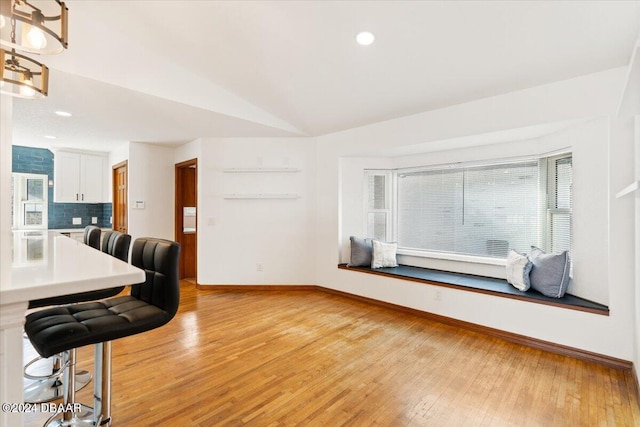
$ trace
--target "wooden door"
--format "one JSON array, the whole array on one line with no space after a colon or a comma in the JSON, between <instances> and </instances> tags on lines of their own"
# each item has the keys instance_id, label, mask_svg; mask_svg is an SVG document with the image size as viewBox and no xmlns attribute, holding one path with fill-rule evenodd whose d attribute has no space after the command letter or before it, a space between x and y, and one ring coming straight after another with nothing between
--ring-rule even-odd
<instances>
[{"instance_id":1,"label":"wooden door","mask_svg":"<svg viewBox=\"0 0 640 427\"><path fill-rule=\"evenodd\" d=\"M114 166L113 167L113 225L113 229L123 233L127 233L127 181L127 160Z\"/></svg>"},{"instance_id":2,"label":"wooden door","mask_svg":"<svg viewBox=\"0 0 640 427\"><path fill-rule=\"evenodd\" d=\"M195 280L197 276L197 159L192 159L175 165L175 177L176 183L175 192L175 205L176 209L175 214L175 229L176 241L181 244L181 251L179 263L179 278L190 278Z\"/></svg>"}]
</instances>

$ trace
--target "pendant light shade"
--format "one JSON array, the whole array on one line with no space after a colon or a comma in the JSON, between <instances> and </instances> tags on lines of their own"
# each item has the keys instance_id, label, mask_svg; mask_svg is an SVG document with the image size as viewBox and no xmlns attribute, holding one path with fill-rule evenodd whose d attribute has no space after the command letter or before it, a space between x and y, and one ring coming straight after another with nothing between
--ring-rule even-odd
<instances>
[{"instance_id":1,"label":"pendant light shade","mask_svg":"<svg viewBox=\"0 0 640 427\"><path fill-rule=\"evenodd\" d=\"M48 95L48 67L36 61L14 51L6 51L0 48L0 62L3 66L0 81L0 93L6 94L17 97L31 99L39 99Z\"/></svg>"},{"instance_id":2,"label":"pendant light shade","mask_svg":"<svg viewBox=\"0 0 640 427\"><path fill-rule=\"evenodd\" d=\"M14 49L24 52L39 54L57 54L67 48L68 42L67 38L68 10L64 2L57 0L0 0L0 45L6 49Z\"/></svg>"}]
</instances>

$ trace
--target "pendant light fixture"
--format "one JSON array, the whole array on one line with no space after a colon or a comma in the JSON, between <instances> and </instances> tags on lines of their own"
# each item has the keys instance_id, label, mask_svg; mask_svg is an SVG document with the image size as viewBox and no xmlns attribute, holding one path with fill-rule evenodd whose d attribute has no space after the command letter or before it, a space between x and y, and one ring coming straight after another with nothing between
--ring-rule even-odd
<instances>
[{"instance_id":1,"label":"pendant light fixture","mask_svg":"<svg viewBox=\"0 0 640 427\"><path fill-rule=\"evenodd\" d=\"M64 3L57 0L1 0L0 5L0 45L6 49L16 49L23 52L38 54L54 54L61 53L68 45L67 35L68 17L68 10Z\"/></svg>"},{"instance_id":2,"label":"pendant light fixture","mask_svg":"<svg viewBox=\"0 0 640 427\"><path fill-rule=\"evenodd\" d=\"M67 34L67 22L68 10L63 2L56 0L0 0L0 63L2 67L0 75L0 93L23 98L36 99L45 97L48 93L48 69L45 65L18 52L37 54L50 54L59 53L68 47Z\"/></svg>"},{"instance_id":3,"label":"pendant light fixture","mask_svg":"<svg viewBox=\"0 0 640 427\"><path fill-rule=\"evenodd\" d=\"M0 63L4 64L0 81L0 92L6 94L13 96L30 99L38 99L47 96L48 92L48 67L13 50L8 52L0 48Z\"/></svg>"}]
</instances>

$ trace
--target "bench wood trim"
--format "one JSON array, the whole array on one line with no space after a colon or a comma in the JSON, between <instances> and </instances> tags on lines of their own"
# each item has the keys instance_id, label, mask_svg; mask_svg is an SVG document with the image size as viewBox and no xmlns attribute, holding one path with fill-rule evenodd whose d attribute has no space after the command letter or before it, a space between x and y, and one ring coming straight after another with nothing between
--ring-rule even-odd
<instances>
[{"instance_id":1,"label":"bench wood trim","mask_svg":"<svg viewBox=\"0 0 640 427\"><path fill-rule=\"evenodd\" d=\"M356 267L349 267L345 264L339 264L337 268L359 273L370 274L394 278L394 279L411 281L421 283L465 291L479 293L499 297L512 299L551 306L580 311L601 315L609 316L609 309L592 308L569 304L559 299L554 299L550 298L544 299L532 298L522 295L504 293L487 289L482 289L442 282L423 279L418 277L402 276L382 271Z\"/></svg>"}]
</instances>

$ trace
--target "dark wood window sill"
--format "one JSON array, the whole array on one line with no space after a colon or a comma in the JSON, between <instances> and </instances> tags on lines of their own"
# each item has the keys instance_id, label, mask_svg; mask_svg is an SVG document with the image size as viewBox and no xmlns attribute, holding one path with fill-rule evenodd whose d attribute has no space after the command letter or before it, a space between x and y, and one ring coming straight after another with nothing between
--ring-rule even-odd
<instances>
[{"instance_id":1,"label":"dark wood window sill","mask_svg":"<svg viewBox=\"0 0 640 427\"><path fill-rule=\"evenodd\" d=\"M402 265L397 267L374 269L367 267L349 267L345 264L339 264L338 268L356 272L385 276L394 278L467 291L520 300L535 303L609 316L609 310L607 306L568 294L561 298L553 298L545 296L534 290L530 290L526 292L519 291L502 279L485 277Z\"/></svg>"}]
</instances>

